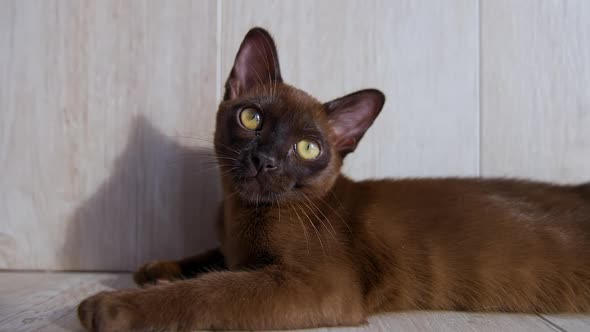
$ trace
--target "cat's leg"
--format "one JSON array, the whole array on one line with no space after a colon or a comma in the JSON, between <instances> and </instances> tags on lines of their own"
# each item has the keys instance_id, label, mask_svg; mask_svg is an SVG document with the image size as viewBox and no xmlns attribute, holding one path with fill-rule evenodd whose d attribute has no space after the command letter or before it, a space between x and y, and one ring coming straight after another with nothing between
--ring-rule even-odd
<instances>
[{"instance_id":1,"label":"cat's leg","mask_svg":"<svg viewBox=\"0 0 590 332\"><path fill-rule=\"evenodd\" d=\"M100 293L82 302L78 308L78 314L83 326L92 331L112 331L157 330L178 331L211 329L238 330L289 329L325 326L354 325L362 324L366 321L360 287L348 273L340 271L327 271L320 273L289 272L284 267L274 266L259 270L232 272L228 271L208 273L197 278L144 289Z\"/></svg>"},{"instance_id":2,"label":"cat's leg","mask_svg":"<svg viewBox=\"0 0 590 332\"><path fill-rule=\"evenodd\" d=\"M141 286L168 282L186 278L191 278L203 273L212 271L225 269L225 263L223 255L219 249L213 249L198 255L190 257L177 261L157 261L148 263L139 268L134 274L134 281Z\"/></svg>"}]
</instances>

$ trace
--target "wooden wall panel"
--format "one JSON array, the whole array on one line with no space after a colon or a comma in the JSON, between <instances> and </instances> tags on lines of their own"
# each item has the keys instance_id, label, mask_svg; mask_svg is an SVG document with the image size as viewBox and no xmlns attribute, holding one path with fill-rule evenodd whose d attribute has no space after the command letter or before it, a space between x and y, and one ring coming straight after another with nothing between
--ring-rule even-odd
<instances>
[{"instance_id":1,"label":"wooden wall panel","mask_svg":"<svg viewBox=\"0 0 590 332\"><path fill-rule=\"evenodd\" d=\"M0 163L3 175L0 181L0 268L33 269L76 269L127 270L149 259L181 256L214 245L213 219L219 195L215 169L208 169L210 143L219 93L243 34L253 25L265 26L276 36L286 79L325 100L365 87L380 87L388 96L387 108L347 165L347 172L355 176L477 175L477 6L469 1L455 1L445 5L430 5L417 1L385 2L336 1L316 2L289 2L177 1L170 2L120 1L80 2L63 0L40 2L2 1L1 5L0 54L0 110ZM203 146L195 154L193 146Z\"/></svg>"},{"instance_id":2,"label":"wooden wall panel","mask_svg":"<svg viewBox=\"0 0 590 332\"><path fill-rule=\"evenodd\" d=\"M145 260L178 257L215 245L213 222L219 191L216 170L209 165L216 104L238 47L247 29L257 25L269 29L277 41L284 79L325 101L362 88L373 87L383 90L389 99L381 116L346 163L345 171L355 178L395 176L516 176L563 181L590 180L590 4L583 0L558 1L454 0L442 3L415 0L237 1L30 1L0 0L0 268L129 270Z\"/></svg>"},{"instance_id":3,"label":"wooden wall panel","mask_svg":"<svg viewBox=\"0 0 590 332\"><path fill-rule=\"evenodd\" d=\"M374 126L363 139L355 153L349 156L345 164L347 173L356 178L399 176L478 175L478 103L477 76L478 18L476 1L343 1L338 0L318 1L286 1L257 0L253 1L222 1L221 79L226 79L243 36L253 26L263 26L272 33L277 43L283 76L286 81L325 101L362 88L373 87L381 89L387 96L386 106Z\"/></svg>"},{"instance_id":4,"label":"wooden wall panel","mask_svg":"<svg viewBox=\"0 0 590 332\"><path fill-rule=\"evenodd\" d=\"M84 269L127 270L148 259L180 256L214 245L212 219L219 194L214 170L202 172L204 155L195 154L191 146L211 146L208 142L192 139L179 139L179 135L211 137L216 106L217 10L216 1L87 1L1 1L0 6L0 214L0 268L29 269Z\"/></svg>"},{"instance_id":5,"label":"wooden wall panel","mask_svg":"<svg viewBox=\"0 0 590 332\"><path fill-rule=\"evenodd\" d=\"M482 88L481 92L482 114L482 175L487 176L514 176L566 182L577 181L590 181L590 2L583 0L553 1L540 1L482 0L481 17Z\"/></svg>"}]
</instances>

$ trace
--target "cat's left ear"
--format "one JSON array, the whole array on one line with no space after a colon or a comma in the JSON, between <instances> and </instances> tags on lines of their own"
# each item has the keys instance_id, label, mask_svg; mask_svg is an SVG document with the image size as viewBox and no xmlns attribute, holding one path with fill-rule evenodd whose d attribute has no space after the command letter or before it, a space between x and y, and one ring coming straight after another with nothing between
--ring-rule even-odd
<instances>
[{"instance_id":1,"label":"cat's left ear","mask_svg":"<svg viewBox=\"0 0 590 332\"><path fill-rule=\"evenodd\" d=\"M334 136L334 140L333 144L342 156L354 151L358 143L380 112L385 102L385 97L383 93L378 90L372 89L367 89L356 92L334 100L324 104L324 108L327 113L330 125Z\"/></svg>"},{"instance_id":2,"label":"cat's left ear","mask_svg":"<svg viewBox=\"0 0 590 332\"><path fill-rule=\"evenodd\" d=\"M272 38L268 32L261 28L257 27L249 30L241 44L235 59L234 64L229 77L226 82L224 100L231 100L236 98L258 85L261 85L283 81L281 76L277 52L275 44Z\"/></svg>"}]
</instances>

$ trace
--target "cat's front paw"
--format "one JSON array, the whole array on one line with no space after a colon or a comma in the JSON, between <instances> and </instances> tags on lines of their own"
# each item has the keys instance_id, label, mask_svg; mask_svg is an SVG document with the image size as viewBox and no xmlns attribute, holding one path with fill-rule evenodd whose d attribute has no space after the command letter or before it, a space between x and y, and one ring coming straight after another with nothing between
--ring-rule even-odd
<instances>
[{"instance_id":1,"label":"cat's front paw","mask_svg":"<svg viewBox=\"0 0 590 332\"><path fill-rule=\"evenodd\" d=\"M83 327L90 331L97 332L118 332L129 331L137 329L143 320L138 310L129 300L129 296L133 295L123 291L116 291L114 292L102 292L86 299L78 306L78 317Z\"/></svg>"},{"instance_id":2,"label":"cat's front paw","mask_svg":"<svg viewBox=\"0 0 590 332\"><path fill-rule=\"evenodd\" d=\"M180 266L176 262L170 261L156 261L144 265L135 272L133 276L135 283L141 286L145 286L165 283L180 279L182 278L182 272Z\"/></svg>"}]
</instances>

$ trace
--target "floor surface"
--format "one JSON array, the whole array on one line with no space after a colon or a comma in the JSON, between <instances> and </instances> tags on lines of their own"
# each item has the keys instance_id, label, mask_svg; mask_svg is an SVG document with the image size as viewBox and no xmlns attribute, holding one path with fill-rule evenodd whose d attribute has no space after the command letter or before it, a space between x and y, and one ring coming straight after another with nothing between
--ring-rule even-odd
<instances>
[{"instance_id":1,"label":"floor surface","mask_svg":"<svg viewBox=\"0 0 590 332\"><path fill-rule=\"evenodd\" d=\"M98 291L134 287L130 274L122 273L49 273L17 272L0 272L0 331L12 332L25 331L82 331L76 316L76 306L82 299ZM533 315L511 314L491 314L456 312L402 312L372 317L366 326L352 328L318 329L312 331L468 331L590 331L590 315Z\"/></svg>"}]
</instances>

